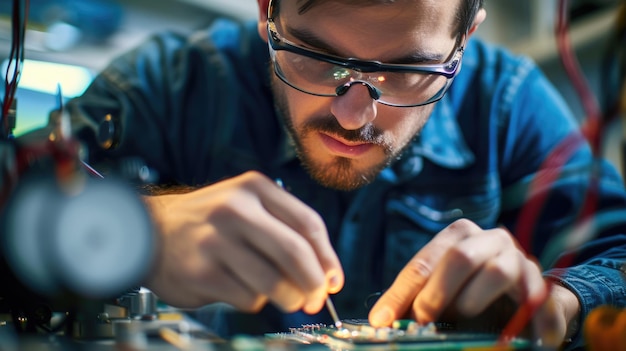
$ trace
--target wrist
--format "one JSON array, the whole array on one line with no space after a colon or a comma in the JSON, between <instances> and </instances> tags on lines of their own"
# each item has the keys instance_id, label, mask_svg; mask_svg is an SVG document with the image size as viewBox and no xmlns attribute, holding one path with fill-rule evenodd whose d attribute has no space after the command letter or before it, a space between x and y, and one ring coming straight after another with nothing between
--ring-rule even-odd
<instances>
[{"instance_id":1,"label":"wrist","mask_svg":"<svg viewBox=\"0 0 626 351\"><path fill-rule=\"evenodd\" d=\"M559 307L560 310L564 318L566 325L564 340L567 341L571 341L580 329L581 307L580 301L579 301L577 296L569 289L557 283L552 286L551 297Z\"/></svg>"}]
</instances>

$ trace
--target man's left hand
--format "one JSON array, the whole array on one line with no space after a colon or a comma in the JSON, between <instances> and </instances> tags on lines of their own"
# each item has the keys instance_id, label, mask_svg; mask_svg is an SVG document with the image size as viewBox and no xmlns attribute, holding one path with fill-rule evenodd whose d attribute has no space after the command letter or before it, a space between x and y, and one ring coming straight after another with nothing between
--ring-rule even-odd
<instances>
[{"instance_id":1,"label":"man's left hand","mask_svg":"<svg viewBox=\"0 0 626 351\"><path fill-rule=\"evenodd\" d=\"M505 297L517 306L534 301L547 302L537 308L534 320L536 326L550 325L550 340L565 340L568 321L575 319L579 301L571 291L557 285L554 290L547 285L537 263L526 255L507 229L500 228L484 230L469 220L462 219L453 223L439 233L421 250L417 253L399 274L393 284L381 297L370 311L369 322L376 327L389 326L397 319L411 318L421 324L438 321L443 317L449 319L451 315L457 320L474 318ZM501 321L502 317L494 316L493 320ZM503 328L502 324L493 327Z\"/></svg>"}]
</instances>

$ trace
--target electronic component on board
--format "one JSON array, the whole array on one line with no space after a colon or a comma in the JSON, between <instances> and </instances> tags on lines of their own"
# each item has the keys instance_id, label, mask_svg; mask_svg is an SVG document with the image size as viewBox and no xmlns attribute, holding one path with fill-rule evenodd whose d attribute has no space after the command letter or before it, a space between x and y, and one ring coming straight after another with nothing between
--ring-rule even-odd
<instances>
[{"instance_id":1,"label":"electronic component on board","mask_svg":"<svg viewBox=\"0 0 626 351\"><path fill-rule=\"evenodd\" d=\"M393 345L393 349L400 350L457 350L479 348L483 350L496 349L501 349L502 345L497 334L453 331L446 329L441 331L434 322L424 325L411 320L396 320L391 327L378 328L372 327L365 319L350 319L342 321L342 327L338 328L333 325L319 324L304 325L298 328L292 328L286 333L267 334L267 338L286 340L307 344L324 344L333 349L339 349L343 350L358 349L365 347L378 347L383 346L387 349ZM531 350L530 341L524 339L513 339L506 344L506 350Z\"/></svg>"}]
</instances>

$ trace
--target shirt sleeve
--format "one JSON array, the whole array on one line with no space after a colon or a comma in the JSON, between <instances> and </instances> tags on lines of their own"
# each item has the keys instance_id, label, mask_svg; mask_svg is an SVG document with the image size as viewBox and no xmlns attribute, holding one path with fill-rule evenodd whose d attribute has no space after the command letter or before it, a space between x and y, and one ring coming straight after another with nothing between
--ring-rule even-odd
<instances>
[{"instance_id":1,"label":"shirt sleeve","mask_svg":"<svg viewBox=\"0 0 626 351\"><path fill-rule=\"evenodd\" d=\"M129 159L139 159L158 174L160 183L179 183L197 186L205 181L213 162L219 158L213 154L221 151L215 145L220 137L227 135L229 117L237 114L239 94L236 63L224 48L218 48L212 35L216 31L212 28L187 36L169 32L156 35L140 46L116 59L98 75L82 96L74 99L67 104L71 114L75 133L86 144L90 162L104 172L118 172ZM232 32L242 34L236 27Z\"/></svg>"}]
</instances>

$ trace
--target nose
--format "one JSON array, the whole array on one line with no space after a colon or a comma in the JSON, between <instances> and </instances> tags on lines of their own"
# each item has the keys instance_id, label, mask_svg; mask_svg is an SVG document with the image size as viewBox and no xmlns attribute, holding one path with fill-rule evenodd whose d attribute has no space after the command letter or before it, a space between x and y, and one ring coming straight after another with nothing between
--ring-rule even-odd
<instances>
[{"instance_id":1,"label":"nose","mask_svg":"<svg viewBox=\"0 0 626 351\"><path fill-rule=\"evenodd\" d=\"M340 125L347 130L355 130L362 127L376 118L377 114L377 104L372 95L371 89L366 84L356 82L339 88L338 91L339 96L334 99L331 105L331 112L335 117Z\"/></svg>"}]
</instances>

